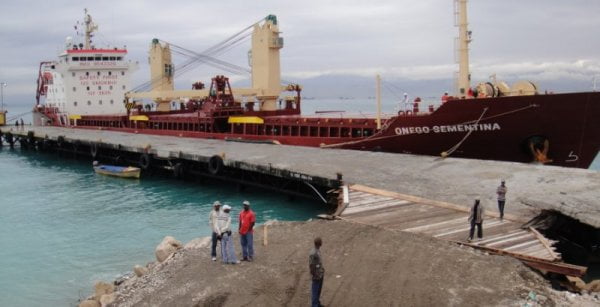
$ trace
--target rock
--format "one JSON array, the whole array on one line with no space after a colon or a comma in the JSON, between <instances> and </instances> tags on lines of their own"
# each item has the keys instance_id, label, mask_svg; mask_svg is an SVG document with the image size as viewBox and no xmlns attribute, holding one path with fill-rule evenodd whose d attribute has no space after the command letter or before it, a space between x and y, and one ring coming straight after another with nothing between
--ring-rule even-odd
<instances>
[{"instance_id":1,"label":"rock","mask_svg":"<svg viewBox=\"0 0 600 307\"><path fill-rule=\"evenodd\" d=\"M179 249L182 248L182 244L174 238L170 236L166 236L158 246L156 247L155 252L156 259L160 262L162 262L166 260L169 256Z\"/></svg>"},{"instance_id":2,"label":"rock","mask_svg":"<svg viewBox=\"0 0 600 307\"><path fill-rule=\"evenodd\" d=\"M108 305L114 301L116 297L116 293L112 293L110 294L106 294L101 296L100 299L100 306L103 307L104 307Z\"/></svg>"},{"instance_id":3,"label":"rock","mask_svg":"<svg viewBox=\"0 0 600 307\"><path fill-rule=\"evenodd\" d=\"M114 292L115 287L113 284L102 282L97 282L94 287L95 289L95 298L98 299L103 295L108 294L110 294Z\"/></svg>"},{"instance_id":4,"label":"rock","mask_svg":"<svg viewBox=\"0 0 600 307\"><path fill-rule=\"evenodd\" d=\"M537 295L537 300L541 303L545 302L547 299L547 297L543 295Z\"/></svg>"},{"instance_id":5,"label":"rock","mask_svg":"<svg viewBox=\"0 0 600 307\"><path fill-rule=\"evenodd\" d=\"M589 283L584 287L590 292L600 292L600 280L593 280L593 281Z\"/></svg>"},{"instance_id":6,"label":"rock","mask_svg":"<svg viewBox=\"0 0 600 307\"><path fill-rule=\"evenodd\" d=\"M197 238L192 240L185 245L183 249L195 249L208 248L210 245L211 241L211 237L200 237L202 238Z\"/></svg>"},{"instance_id":7,"label":"rock","mask_svg":"<svg viewBox=\"0 0 600 307\"><path fill-rule=\"evenodd\" d=\"M140 266L141 265L135 265L133 269L133 270L138 278L148 273L148 268Z\"/></svg>"},{"instance_id":8,"label":"rock","mask_svg":"<svg viewBox=\"0 0 600 307\"><path fill-rule=\"evenodd\" d=\"M84 300L86 301L82 301L78 306L79 307L101 307L101 303L95 300Z\"/></svg>"}]
</instances>

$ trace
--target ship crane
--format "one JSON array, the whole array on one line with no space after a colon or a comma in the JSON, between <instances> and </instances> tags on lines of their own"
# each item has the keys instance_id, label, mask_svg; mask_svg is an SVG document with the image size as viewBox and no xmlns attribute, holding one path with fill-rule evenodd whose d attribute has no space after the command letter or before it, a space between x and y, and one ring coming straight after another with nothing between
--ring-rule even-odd
<instances>
[{"instance_id":1,"label":"ship crane","mask_svg":"<svg viewBox=\"0 0 600 307\"><path fill-rule=\"evenodd\" d=\"M151 99L157 104L156 111L169 111L171 107L171 101L180 99L184 97L189 99L198 100L204 99L210 95L210 89L175 90L173 80L179 70L183 72L187 71L196 63L206 63L234 73L251 73L252 87L248 88L233 88L231 91L234 96L255 97L259 102L259 111L277 111L277 101L282 91L296 91L298 100L301 87L295 84L283 85L281 83L279 50L283 47L283 40L280 36L276 16L270 15L264 19L263 25L256 23L217 45L207 50L203 53L197 53L169 43L155 39L151 43L149 58L151 71L151 77L150 81L125 94L126 100L137 99ZM245 39L244 32L252 27L252 47L249 53L250 70L239 66L216 59L213 55L228 49ZM190 56L190 60L184 63L181 69L174 69L171 57L171 47L180 54ZM148 92L138 91L149 88Z\"/></svg>"}]
</instances>

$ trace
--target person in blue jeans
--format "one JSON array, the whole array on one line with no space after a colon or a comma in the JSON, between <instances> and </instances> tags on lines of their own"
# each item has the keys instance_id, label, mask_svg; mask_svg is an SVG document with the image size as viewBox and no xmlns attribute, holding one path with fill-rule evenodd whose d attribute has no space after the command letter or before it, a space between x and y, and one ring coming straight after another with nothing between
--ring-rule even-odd
<instances>
[{"instance_id":1,"label":"person in blue jeans","mask_svg":"<svg viewBox=\"0 0 600 307\"><path fill-rule=\"evenodd\" d=\"M256 221L256 217L254 212L250 208L250 203L246 199L243 203L243 209L240 213L239 218L239 227L240 241L242 249L242 253L243 257L242 261L252 261L254 257L253 242L253 228Z\"/></svg>"},{"instance_id":2,"label":"person in blue jeans","mask_svg":"<svg viewBox=\"0 0 600 307\"><path fill-rule=\"evenodd\" d=\"M222 261L227 264L235 264L239 263L236 257L234 248L232 240L231 223L231 219L230 212L231 208L228 204L223 206L223 211L219 213L218 217L217 226L217 230L218 236L221 240L221 247Z\"/></svg>"},{"instance_id":3,"label":"person in blue jeans","mask_svg":"<svg viewBox=\"0 0 600 307\"><path fill-rule=\"evenodd\" d=\"M311 293L311 307L319 307L323 306L320 301L321 289L322 291L325 270L324 269L320 252L320 248L322 244L322 239L318 237L314 239L314 247L311 251L309 255L309 267L311 275L312 280Z\"/></svg>"}]
</instances>

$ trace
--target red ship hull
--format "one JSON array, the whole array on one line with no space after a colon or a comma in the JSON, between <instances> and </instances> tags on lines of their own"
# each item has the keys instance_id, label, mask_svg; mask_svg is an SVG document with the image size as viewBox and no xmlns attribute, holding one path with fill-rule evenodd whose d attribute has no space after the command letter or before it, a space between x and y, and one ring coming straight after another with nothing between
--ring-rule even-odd
<instances>
[{"instance_id":1,"label":"red ship hull","mask_svg":"<svg viewBox=\"0 0 600 307\"><path fill-rule=\"evenodd\" d=\"M446 156L530 163L537 160L545 164L569 167L588 168L595 158L600 147L600 92L577 93L450 100L433 112L425 114L404 114L384 119L382 130L377 130L375 118L303 117L290 110L281 110L277 112L247 112L239 108L220 110L220 116L210 115L202 110L164 113L154 112L138 112L134 114L147 116L148 120L143 122L133 121L127 116L83 116L77 121L60 120L52 110L41 110L53 125L164 135L249 141L275 142L280 144L404 153L437 156ZM226 121L230 116L258 116L265 122L260 124L231 124Z\"/></svg>"}]
</instances>

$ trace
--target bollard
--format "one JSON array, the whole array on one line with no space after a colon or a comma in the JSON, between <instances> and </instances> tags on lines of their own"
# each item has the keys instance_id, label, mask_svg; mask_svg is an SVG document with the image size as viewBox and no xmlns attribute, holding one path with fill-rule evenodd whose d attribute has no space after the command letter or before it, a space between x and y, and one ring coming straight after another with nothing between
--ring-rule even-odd
<instances>
[{"instance_id":1,"label":"bollard","mask_svg":"<svg viewBox=\"0 0 600 307\"><path fill-rule=\"evenodd\" d=\"M265 224L263 230L263 246L267 246L268 242L268 229L267 231L268 226L269 225Z\"/></svg>"}]
</instances>

